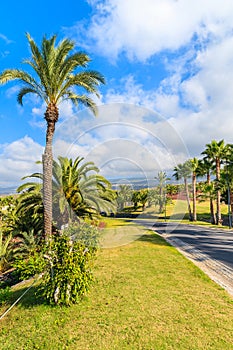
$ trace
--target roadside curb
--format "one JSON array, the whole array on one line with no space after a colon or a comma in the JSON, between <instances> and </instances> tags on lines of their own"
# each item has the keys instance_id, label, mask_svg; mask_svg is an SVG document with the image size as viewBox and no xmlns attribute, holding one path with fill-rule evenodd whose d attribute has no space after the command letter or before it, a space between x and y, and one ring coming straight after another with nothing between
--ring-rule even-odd
<instances>
[{"instance_id":1,"label":"roadside curb","mask_svg":"<svg viewBox=\"0 0 233 350\"><path fill-rule=\"evenodd\" d=\"M233 297L233 269L215 260L211 259L208 255L204 254L197 249L192 246L193 245L188 244L177 238L172 237L172 235L166 234L161 234L155 230L155 232L165 239L168 243L175 247L178 251L190 260L211 278L215 282L223 288Z\"/></svg>"}]
</instances>

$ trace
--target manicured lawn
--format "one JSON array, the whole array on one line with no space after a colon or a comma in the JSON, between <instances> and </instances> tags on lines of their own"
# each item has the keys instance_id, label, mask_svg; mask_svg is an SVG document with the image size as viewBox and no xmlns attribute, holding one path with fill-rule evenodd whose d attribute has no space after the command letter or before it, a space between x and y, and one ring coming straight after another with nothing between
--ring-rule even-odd
<instances>
[{"instance_id":1,"label":"manicured lawn","mask_svg":"<svg viewBox=\"0 0 233 350\"><path fill-rule=\"evenodd\" d=\"M168 222L172 222L189 223L193 224L198 225L210 226L216 229L218 226L210 224L210 218L209 201L201 202L197 201L197 222L190 222L188 213L187 208L187 200L173 200L172 203L167 204L166 209L166 217L164 212L160 214L158 212L158 208L154 206L147 207L143 213L141 210L135 212L141 219L150 217L151 218L158 221L165 221L165 217ZM227 204L222 203L221 208L222 218L225 218L225 225L222 226L220 225L221 228L228 229L228 208Z\"/></svg>"},{"instance_id":2,"label":"manicured lawn","mask_svg":"<svg viewBox=\"0 0 233 350\"><path fill-rule=\"evenodd\" d=\"M94 272L96 281L87 297L79 304L69 308L49 307L34 295L36 288L31 289L22 300L0 323L0 330L1 350L12 349L16 350L35 349L103 350L122 349L140 350L181 349L218 349L233 349L233 305L232 298L221 288L213 282L195 266L161 238L150 231L140 232L144 234L137 240L129 244L101 250L95 262ZM126 227L114 226L114 237L118 232L121 236ZM127 227L132 233L138 234L138 228L131 225ZM105 238L113 236L111 231L105 233ZM22 288L15 292L15 297L23 292ZM6 306L1 309L2 313Z\"/></svg>"}]
</instances>

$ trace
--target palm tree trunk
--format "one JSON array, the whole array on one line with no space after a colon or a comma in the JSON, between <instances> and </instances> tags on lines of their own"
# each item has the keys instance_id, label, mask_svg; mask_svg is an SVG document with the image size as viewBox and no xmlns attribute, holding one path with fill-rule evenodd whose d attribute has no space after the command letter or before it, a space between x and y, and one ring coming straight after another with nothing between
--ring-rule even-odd
<instances>
[{"instance_id":1,"label":"palm tree trunk","mask_svg":"<svg viewBox=\"0 0 233 350\"><path fill-rule=\"evenodd\" d=\"M159 191L159 213L162 213L163 209L163 193L162 186L160 186Z\"/></svg>"},{"instance_id":2,"label":"palm tree trunk","mask_svg":"<svg viewBox=\"0 0 233 350\"><path fill-rule=\"evenodd\" d=\"M230 212L231 218L231 222L232 220L233 206L233 193L231 187L230 189L230 202L231 214Z\"/></svg>"},{"instance_id":3,"label":"palm tree trunk","mask_svg":"<svg viewBox=\"0 0 233 350\"><path fill-rule=\"evenodd\" d=\"M52 233L52 176L53 160L52 145L53 137L55 130L55 123L57 122L59 114L56 104L50 103L47 107L45 114L45 119L47 122L46 140L46 144L44 153L43 158L43 194L44 216L44 233L46 240L50 237Z\"/></svg>"},{"instance_id":4,"label":"palm tree trunk","mask_svg":"<svg viewBox=\"0 0 233 350\"><path fill-rule=\"evenodd\" d=\"M46 144L43 156L43 195L44 217L44 234L45 238L49 238L51 236L52 232L52 166L53 162L52 143L54 133L55 129L55 123L51 122L47 122L46 140Z\"/></svg>"},{"instance_id":5,"label":"palm tree trunk","mask_svg":"<svg viewBox=\"0 0 233 350\"><path fill-rule=\"evenodd\" d=\"M217 204L216 202L217 210L217 224L222 224L221 215L221 210L220 206L221 206L220 202L221 198L221 193L219 189L217 191ZM220 159L218 158L216 158L216 178L218 182L220 179Z\"/></svg>"},{"instance_id":6,"label":"palm tree trunk","mask_svg":"<svg viewBox=\"0 0 233 350\"><path fill-rule=\"evenodd\" d=\"M209 202L210 207L211 221L212 224L216 225L216 216L214 210L214 201L211 195L210 196L210 204ZM210 185L211 183L210 173L208 170L207 175L207 184Z\"/></svg>"},{"instance_id":7,"label":"palm tree trunk","mask_svg":"<svg viewBox=\"0 0 233 350\"><path fill-rule=\"evenodd\" d=\"M214 210L214 202L212 198L210 198L210 207L211 219L211 223L215 225L216 225L217 222L216 217Z\"/></svg>"},{"instance_id":8,"label":"palm tree trunk","mask_svg":"<svg viewBox=\"0 0 233 350\"><path fill-rule=\"evenodd\" d=\"M197 220L196 207L196 174L197 173L193 172L192 181L193 189L192 187L193 201L193 221L196 221Z\"/></svg>"},{"instance_id":9,"label":"palm tree trunk","mask_svg":"<svg viewBox=\"0 0 233 350\"><path fill-rule=\"evenodd\" d=\"M188 206L189 218L190 221L193 221L192 211L191 208L189 195L188 186L187 180L185 177L184 180L185 187L187 202Z\"/></svg>"}]
</instances>

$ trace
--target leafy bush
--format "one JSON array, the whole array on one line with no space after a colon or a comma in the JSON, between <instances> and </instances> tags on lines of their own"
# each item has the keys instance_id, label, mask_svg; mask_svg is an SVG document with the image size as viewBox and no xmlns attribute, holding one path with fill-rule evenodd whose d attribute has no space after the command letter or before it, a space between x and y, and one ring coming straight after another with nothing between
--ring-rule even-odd
<instances>
[{"instance_id":1,"label":"leafy bush","mask_svg":"<svg viewBox=\"0 0 233 350\"><path fill-rule=\"evenodd\" d=\"M46 262L44 258L43 253L34 251L36 252L31 254L26 258L17 258L13 265L15 266L17 276L19 280L24 280L34 276L34 275L42 273L44 271L46 264Z\"/></svg>"},{"instance_id":2,"label":"leafy bush","mask_svg":"<svg viewBox=\"0 0 233 350\"><path fill-rule=\"evenodd\" d=\"M12 294L12 292L10 288L11 287L7 287L3 289L0 289L0 305L2 305L7 301L9 300Z\"/></svg>"},{"instance_id":3,"label":"leafy bush","mask_svg":"<svg viewBox=\"0 0 233 350\"><path fill-rule=\"evenodd\" d=\"M72 224L60 233L53 236L50 244L50 248L46 255L48 266L44 275L41 287L42 293L51 304L63 305L68 306L75 303L78 303L82 297L90 288L90 284L93 280L93 275L91 269L91 262L96 252L98 239L98 231L95 227L85 224L80 225L76 224Z\"/></svg>"}]
</instances>

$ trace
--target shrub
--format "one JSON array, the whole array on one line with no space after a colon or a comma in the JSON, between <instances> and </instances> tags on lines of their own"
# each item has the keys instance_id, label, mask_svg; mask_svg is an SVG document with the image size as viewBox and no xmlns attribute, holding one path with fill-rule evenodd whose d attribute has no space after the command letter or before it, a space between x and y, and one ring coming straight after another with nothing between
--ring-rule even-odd
<instances>
[{"instance_id":1,"label":"shrub","mask_svg":"<svg viewBox=\"0 0 233 350\"><path fill-rule=\"evenodd\" d=\"M12 292L10 288L11 287L7 287L3 289L0 289L0 306L4 304L5 302L9 300L12 294Z\"/></svg>"},{"instance_id":2,"label":"shrub","mask_svg":"<svg viewBox=\"0 0 233 350\"><path fill-rule=\"evenodd\" d=\"M76 224L71 224L68 228L54 235L51 240L49 250L46 255L48 265L42 281L41 289L42 293L51 304L63 305L67 306L79 302L84 294L89 290L93 277L91 269L91 262L96 252L98 239L98 231L95 227L85 224L80 225Z\"/></svg>"},{"instance_id":3,"label":"shrub","mask_svg":"<svg viewBox=\"0 0 233 350\"><path fill-rule=\"evenodd\" d=\"M36 252L36 251L32 253L26 258L25 257L16 259L13 265L16 269L15 273L17 276L19 280L24 280L34 276L34 275L39 274L43 272L46 266L46 262L45 260L42 252Z\"/></svg>"}]
</instances>

